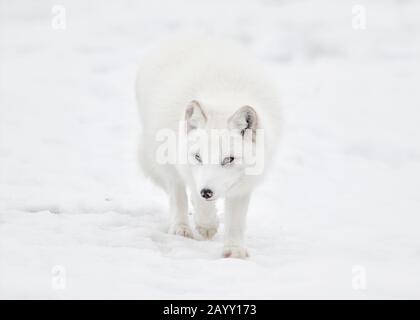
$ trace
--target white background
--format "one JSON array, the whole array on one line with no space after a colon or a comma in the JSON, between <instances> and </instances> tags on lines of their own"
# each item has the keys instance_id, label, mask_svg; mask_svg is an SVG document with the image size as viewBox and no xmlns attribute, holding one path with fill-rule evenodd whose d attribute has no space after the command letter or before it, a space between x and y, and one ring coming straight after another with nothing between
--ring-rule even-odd
<instances>
[{"instance_id":1,"label":"white background","mask_svg":"<svg viewBox=\"0 0 420 320\"><path fill-rule=\"evenodd\" d=\"M420 298L420 1L315 1L311 0L185 1L12 1L0 0L0 298L7 298ZM168 210L166 196L141 176L136 161L139 124L133 89L136 70L147 48L161 38L193 30L241 41L252 52L268 64L279 83L285 121L280 151L266 181L256 191L250 208L246 241L252 257L247 260L221 259L221 231L213 241L191 240L166 234ZM66 30L52 28L52 9L58 3L66 8ZM352 28L353 5L364 5L366 9L366 30Z\"/></svg>"}]
</instances>

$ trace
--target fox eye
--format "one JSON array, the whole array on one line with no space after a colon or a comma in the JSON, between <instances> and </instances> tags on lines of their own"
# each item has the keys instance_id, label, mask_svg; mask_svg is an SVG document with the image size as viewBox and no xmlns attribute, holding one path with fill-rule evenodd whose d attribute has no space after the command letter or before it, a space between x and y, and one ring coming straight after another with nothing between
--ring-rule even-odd
<instances>
[{"instance_id":1,"label":"fox eye","mask_svg":"<svg viewBox=\"0 0 420 320\"><path fill-rule=\"evenodd\" d=\"M196 153L194 156L195 159L200 163L202 163L202 161L201 157L199 153Z\"/></svg>"},{"instance_id":2,"label":"fox eye","mask_svg":"<svg viewBox=\"0 0 420 320\"><path fill-rule=\"evenodd\" d=\"M222 166L232 163L234 161L234 157L227 157L225 158L224 158L222 162Z\"/></svg>"}]
</instances>

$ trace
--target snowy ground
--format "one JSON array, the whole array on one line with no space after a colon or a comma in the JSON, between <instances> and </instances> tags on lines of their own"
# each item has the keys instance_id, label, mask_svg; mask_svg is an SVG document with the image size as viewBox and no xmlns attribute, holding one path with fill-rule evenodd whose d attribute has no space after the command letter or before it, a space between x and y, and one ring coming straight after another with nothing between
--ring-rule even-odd
<instances>
[{"instance_id":1,"label":"snowy ground","mask_svg":"<svg viewBox=\"0 0 420 320\"><path fill-rule=\"evenodd\" d=\"M56 1L12 1L0 0L0 298L404 298L420 298L420 19L420 3L416 1L308 1L197 1L60 1L66 9L67 29L58 30L51 28L51 9ZM136 165L136 137L139 127L133 92L135 70L146 48L162 37L192 29L239 40L268 64L278 78L284 106L285 126L281 149L268 180L256 191L251 207L246 241L252 256L246 261L220 258L222 244L220 232L214 241L190 240L166 234L167 208L165 196L141 176ZM356 4L365 5L367 16L366 30L352 29L352 7Z\"/></svg>"}]
</instances>

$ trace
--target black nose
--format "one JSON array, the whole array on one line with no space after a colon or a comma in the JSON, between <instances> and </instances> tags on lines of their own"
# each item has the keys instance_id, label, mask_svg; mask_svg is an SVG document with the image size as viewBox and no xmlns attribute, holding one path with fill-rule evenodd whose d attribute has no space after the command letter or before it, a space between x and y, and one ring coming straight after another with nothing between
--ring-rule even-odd
<instances>
[{"instance_id":1,"label":"black nose","mask_svg":"<svg viewBox=\"0 0 420 320\"><path fill-rule=\"evenodd\" d=\"M202 189L200 192L201 196L206 199L210 199L213 195L213 194L212 190L208 189Z\"/></svg>"}]
</instances>

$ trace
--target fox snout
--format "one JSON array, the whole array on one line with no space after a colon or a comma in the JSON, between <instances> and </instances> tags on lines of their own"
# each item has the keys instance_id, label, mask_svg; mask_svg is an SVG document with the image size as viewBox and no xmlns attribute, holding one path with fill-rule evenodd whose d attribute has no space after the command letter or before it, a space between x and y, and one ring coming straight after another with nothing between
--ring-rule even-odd
<instances>
[{"instance_id":1,"label":"fox snout","mask_svg":"<svg viewBox=\"0 0 420 320\"><path fill-rule=\"evenodd\" d=\"M200 192L200 194L204 199L209 200L213 197L213 192L212 190L207 188L203 188Z\"/></svg>"}]
</instances>

